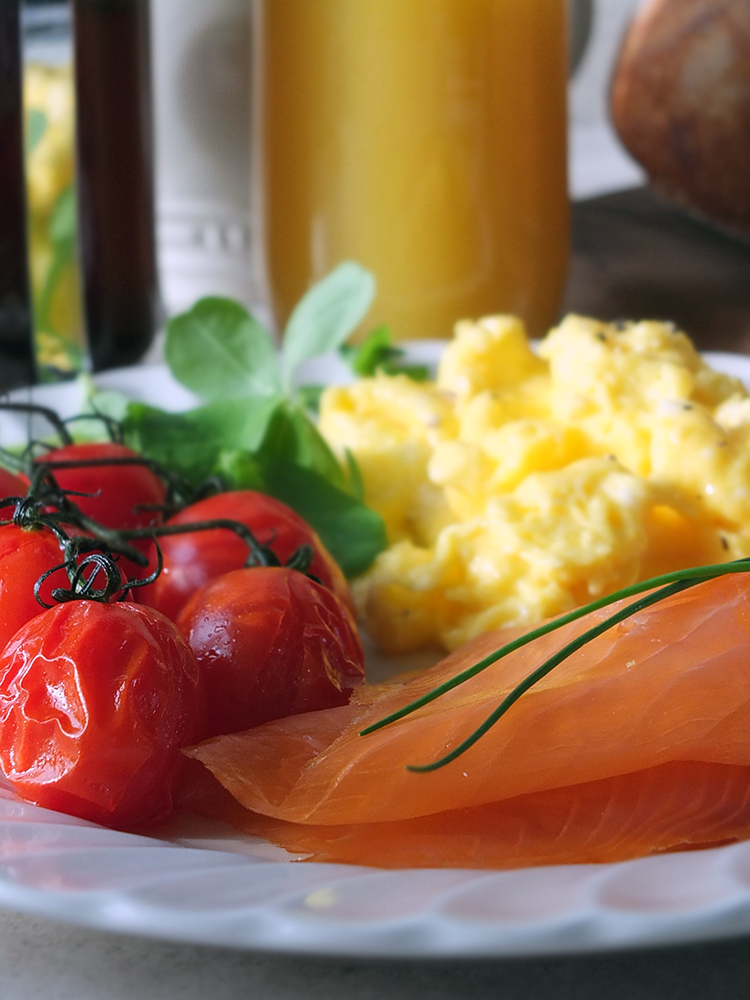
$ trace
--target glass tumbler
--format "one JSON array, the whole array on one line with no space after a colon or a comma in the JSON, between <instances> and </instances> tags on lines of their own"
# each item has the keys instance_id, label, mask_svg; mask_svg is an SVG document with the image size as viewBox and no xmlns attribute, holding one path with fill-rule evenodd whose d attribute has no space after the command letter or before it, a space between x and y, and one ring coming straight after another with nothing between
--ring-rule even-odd
<instances>
[{"instance_id":1,"label":"glass tumbler","mask_svg":"<svg viewBox=\"0 0 750 1000\"><path fill-rule=\"evenodd\" d=\"M566 162L567 3L559 0L255 0L256 103L255 184L260 217L261 252L271 308L281 329L303 291L344 259L355 260L375 272L378 295L360 336L372 325L388 324L396 339L448 337L456 320L502 311L521 315L533 335L542 334L557 317L570 250Z\"/></svg>"}]
</instances>

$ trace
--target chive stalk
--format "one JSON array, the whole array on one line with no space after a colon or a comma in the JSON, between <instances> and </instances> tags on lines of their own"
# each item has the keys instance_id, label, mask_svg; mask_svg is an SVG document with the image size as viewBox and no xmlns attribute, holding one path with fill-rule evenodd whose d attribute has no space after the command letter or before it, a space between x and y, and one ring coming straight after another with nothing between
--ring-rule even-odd
<instances>
[{"instance_id":1,"label":"chive stalk","mask_svg":"<svg viewBox=\"0 0 750 1000\"><path fill-rule=\"evenodd\" d=\"M640 611L682 591L721 576L750 571L750 557L723 564L713 564L664 574L619 590L540 626L497 649L473 665L414 701L363 729L359 735L366 736L411 714L477 675L501 659L535 640L587 615L617 602L649 591L653 592L623 608L569 642L524 678L505 698L480 726L475 729L466 739L447 754L435 761L425 765L407 765L407 770L418 772L434 771L452 762L472 746L496 724L522 695L547 675L557 666L593 639Z\"/></svg>"}]
</instances>

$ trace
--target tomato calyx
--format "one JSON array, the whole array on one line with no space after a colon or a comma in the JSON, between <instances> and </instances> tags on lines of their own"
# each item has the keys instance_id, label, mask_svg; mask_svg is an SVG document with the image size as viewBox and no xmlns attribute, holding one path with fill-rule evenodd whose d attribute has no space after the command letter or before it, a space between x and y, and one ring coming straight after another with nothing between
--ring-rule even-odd
<instances>
[{"instance_id":1,"label":"tomato calyx","mask_svg":"<svg viewBox=\"0 0 750 1000\"><path fill-rule=\"evenodd\" d=\"M60 442L56 446L44 441L30 439L20 458L12 456L12 464L32 479L40 466L46 467L54 483L54 472L96 468L110 468L120 466L133 466L140 467L155 475L164 487L164 503L147 503L137 506L140 511L157 511L166 515L176 507L183 506L191 500L194 490L178 476L154 459L141 456L125 445L124 427L120 421L98 411L78 414L64 419L52 409L35 403L2 402L0 409L25 413L42 418L50 424ZM76 442L70 432L68 425L81 421L91 422L93 420L101 422L106 430L109 444L98 442ZM74 490L66 490L69 496L98 497L99 492L91 493ZM113 450L126 453L90 455L85 452L91 448L105 452ZM213 482L207 485L209 490L217 488Z\"/></svg>"},{"instance_id":2,"label":"tomato calyx","mask_svg":"<svg viewBox=\"0 0 750 1000\"><path fill-rule=\"evenodd\" d=\"M248 547L246 567L281 567L282 562L270 546L261 544L249 527L241 522L223 518L176 525L160 525L130 529L111 529L86 516L70 498L77 492L61 490L44 462L34 469L28 495L6 498L8 505L15 503L14 517L0 524L12 524L25 530L49 529L54 533L63 551L63 561L50 569L37 580L34 591L37 600L46 610L54 606L41 599L40 589L48 577L63 568L68 574L71 588L57 588L51 593L56 602L85 599L109 602L121 591L120 601L125 599L131 589L147 586L155 581L162 569L163 560L157 537L220 529L233 530ZM147 576L129 578L125 584L116 557L123 556L144 569L148 566L148 558L129 542L154 540L157 564ZM283 565L307 575L318 583L318 578L307 572L315 554L311 545L303 544L298 547ZM69 535L70 527L85 534ZM77 463L59 463L70 468ZM95 585L97 579L104 580L103 585Z\"/></svg>"},{"instance_id":3,"label":"tomato calyx","mask_svg":"<svg viewBox=\"0 0 750 1000\"><path fill-rule=\"evenodd\" d=\"M76 443L66 425L79 420L100 419L107 430L112 446L130 451L124 444L123 424L107 415L95 412L62 419L53 409L34 403L2 402L0 408L41 417L51 425L63 447L51 447L44 442L31 440L27 446L21 464L30 482L27 497L15 496L5 498L5 507L15 503L16 509L12 521L0 521L31 530L43 525L59 532L64 525L97 537L109 549L145 570L149 564L141 548L128 543L154 539L158 536L224 528L234 531L249 547L245 567L284 566L298 570L318 583L321 579L308 571L315 558L315 549L303 543L283 563L272 549L274 538L262 545L243 522L223 519L175 526L152 524L141 527L110 527L86 513L87 504L75 504L75 497L84 500L99 499L102 489L92 492L62 487L55 476L72 470L141 467L158 476L165 488L162 503L139 503L132 509L142 513L158 513L164 518L212 495L226 492L226 485L218 475L210 477L196 489L156 461L135 453L98 456L68 453L96 446ZM37 453L42 446L46 451Z\"/></svg>"},{"instance_id":4,"label":"tomato calyx","mask_svg":"<svg viewBox=\"0 0 750 1000\"><path fill-rule=\"evenodd\" d=\"M323 584L319 577L309 571L310 566L314 558L315 551L312 545L308 544L302 544L296 549L283 565L286 568L294 569L302 573L314 582L322 586ZM279 561L276 565L282 565Z\"/></svg>"},{"instance_id":5,"label":"tomato calyx","mask_svg":"<svg viewBox=\"0 0 750 1000\"><path fill-rule=\"evenodd\" d=\"M93 552L79 561L74 558L69 559L45 572L36 582L34 592L37 602L44 608L48 610L55 606L41 598L41 589L46 579L61 569L67 570L70 578L70 588L53 588L52 595L55 603L64 603L74 600L92 600L104 603L109 603L118 590L122 590L122 579L118 566L112 558L103 552ZM104 586L96 587L96 581L103 576Z\"/></svg>"},{"instance_id":6,"label":"tomato calyx","mask_svg":"<svg viewBox=\"0 0 750 1000\"><path fill-rule=\"evenodd\" d=\"M165 486L165 496L162 503L138 503L135 509L142 512L157 512L165 518L202 498L225 491L225 485L219 477L213 476L208 478L197 488L190 486L182 477L167 469L157 460L136 454L115 456L86 458L86 457L61 459L40 454L34 458L29 469L30 477L40 468L46 469L49 474L47 478L53 481L55 472L93 468L141 467L155 474ZM68 496L98 497L101 491L90 493L73 490L63 490Z\"/></svg>"},{"instance_id":7,"label":"tomato calyx","mask_svg":"<svg viewBox=\"0 0 750 1000\"><path fill-rule=\"evenodd\" d=\"M55 488L62 497L98 498L102 493L101 489L91 492L60 488L54 474L60 471L86 469L122 467L142 467L156 474L166 485L167 497L170 498L170 492L174 487L170 476L158 462L136 455L100 458L58 459L37 458L34 462L33 475L39 476ZM173 503L169 499L164 503L140 503L135 505L133 510L140 513L149 512L164 514L173 508ZM87 518L79 509L76 515L81 518Z\"/></svg>"},{"instance_id":8,"label":"tomato calyx","mask_svg":"<svg viewBox=\"0 0 750 1000\"><path fill-rule=\"evenodd\" d=\"M85 415L64 420L52 410L35 404L6 403L1 408L32 414L49 422L62 446L52 447L40 441L30 441L22 461L29 483L27 494L8 497L4 502L5 509L13 505L13 517L0 523L11 524L25 531L51 529L63 552L63 561L38 578L34 592L38 602L45 608L55 606L41 600L40 588L54 572L66 571L71 586L57 589L51 596L58 602L80 599L107 601L124 599L131 588L147 586L157 578L164 562L157 539L163 536L229 529L248 547L244 567L288 567L321 582L309 569L316 559L316 548L304 541L291 551L288 546L282 547L286 562L273 550L278 531L274 529L262 544L247 524L230 517L166 525L160 522L170 509L180 508L189 492L195 497L225 490L220 479L208 480L196 492L153 460L139 455L122 443L122 426L99 413L109 433L111 444L75 443L66 424ZM141 467L161 484L161 493L142 489L140 502L132 504L126 517L117 505L118 492L114 492L117 517L103 505L109 495L104 484L124 482L106 469ZM149 560L142 542L153 541L156 551ZM81 536L88 536L89 542L80 541ZM49 600L50 584L45 592Z\"/></svg>"},{"instance_id":9,"label":"tomato calyx","mask_svg":"<svg viewBox=\"0 0 750 1000\"><path fill-rule=\"evenodd\" d=\"M49 529L55 533L62 547L71 538L68 529L72 528L78 532L84 532L96 539L100 547L104 547L144 568L149 565L145 555L122 539L117 531L106 527L86 516L70 498L76 491L63 491L43 464L33 470L29 489L25 496L6 497L3 501L4 506L16 505L11 519L0 520L0 526L10 524L25 530Z\"/></svg>"},{"instance_id":10,"label":"tomato calyx","mask_svg":"<svg viewBox=\"0 0 750 1000\"><path fill-rule=\"evenodd\" d=\"M64 561L48 570L39 577L34 586L34 594L37 601L47 611L56 605L45 602L41 595L41 590L46 580L63 568L67 572L70 584L69 588L57 587L52 590L51 595L55 603L65 603L75 600L87 600L110 604L114 598L119 601L127 600L132 590L153 583L162 569L161 553L157 551L157 565L151 573L142 578L130 578L123 582L123 575L114 554L106 550L97 539L77 536L66 540L63 550Z\"/></svg>"},{"instance_id":11,"label":"tomato calyx","mask_svg":"<svg viewBox=\"0 0 750 1000\"><path fill-rule=\"evenodd\" d=\"M147 529L131 529L117 533L124 540L133 540L151 538L155 541L158 550L158 538L219 529L226 529L235 532L248 547L248 554L244 568L263 567L285 567L298 570L306 575L314 556L314 548L308 544L302 544L294 551L287 561L283 564L271 547L273 540L268 544L261 544L251 529L242 522L225 518L219 518L182 524L162 525ZM318 582L316 577L310 577Z\"/></svg>"}]
</instances>

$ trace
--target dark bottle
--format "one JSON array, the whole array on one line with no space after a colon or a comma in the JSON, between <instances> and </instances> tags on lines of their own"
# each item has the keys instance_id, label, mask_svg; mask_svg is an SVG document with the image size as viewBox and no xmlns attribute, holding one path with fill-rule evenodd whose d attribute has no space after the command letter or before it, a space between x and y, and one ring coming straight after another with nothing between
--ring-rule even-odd
<instances>
[{"instance_id":1,"label":"dark bottle","mask_svg":"<svg viewBox=\"0 0 750 1000\"><path fill-rule=\"evenodd\" d=\"M152 113L150 71L149 0L74 0L74 27L80 248L87 336L94 371L137 361L150 346L158 320L158 294L154 223Z\"/></svg>"},{"instance_id":2,"label":"dark bottle","mask_svg":"<svg viewBox=\"0 0 750 1000\"><path fill-rule=\"evenodd\" d=\"M24 135L22 105L20 17L20 0L0 0L0 390L31 382L34 376L34 364L28 268L24 168Z\"/></svg>"}]
</instances>

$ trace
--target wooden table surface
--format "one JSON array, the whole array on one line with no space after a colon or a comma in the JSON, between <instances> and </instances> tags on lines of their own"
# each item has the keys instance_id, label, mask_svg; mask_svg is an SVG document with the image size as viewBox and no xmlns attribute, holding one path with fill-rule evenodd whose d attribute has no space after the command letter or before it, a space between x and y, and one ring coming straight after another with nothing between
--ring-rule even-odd
<instances>
[{"instance_id":1,"label":"wooden table surface","mask_svg":"<svg viewBox=\"0 0 750 1000\"><path fill-rule=\"evenodd\" d=\"M728 236L659 199L646 188L638 188L581 201L573 206L572 257L564 312L573 311L603 319L667 319L675 321L701 349L750 353L750 244Z\"/></svg>"}]
</instances>

